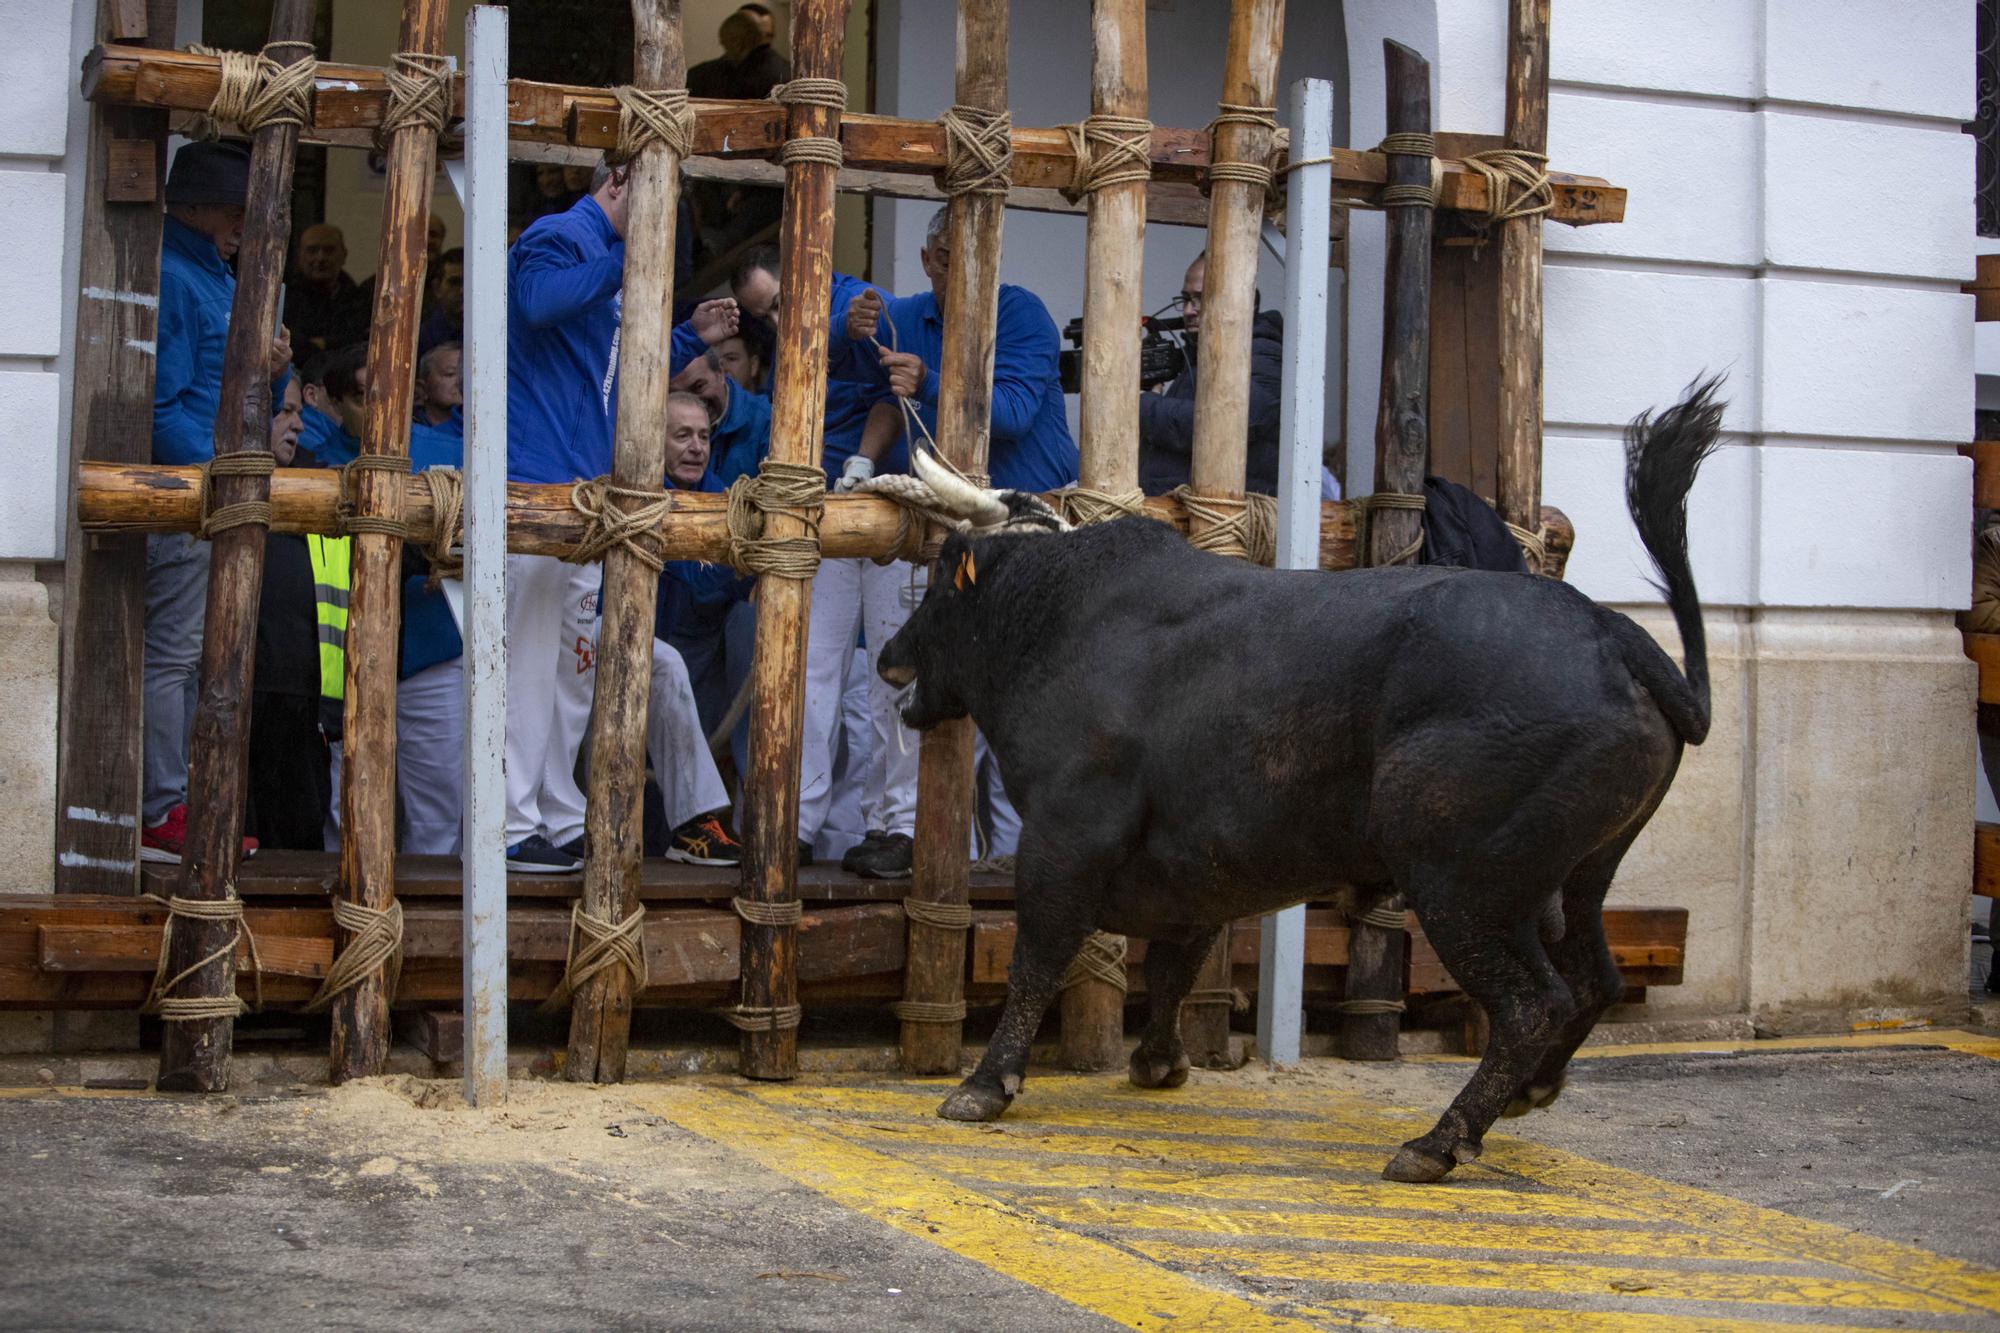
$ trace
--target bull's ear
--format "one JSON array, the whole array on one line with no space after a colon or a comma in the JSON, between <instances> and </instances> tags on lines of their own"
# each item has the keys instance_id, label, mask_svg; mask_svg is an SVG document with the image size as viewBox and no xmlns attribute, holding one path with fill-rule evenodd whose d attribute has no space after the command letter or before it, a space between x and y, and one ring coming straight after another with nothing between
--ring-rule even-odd
<instances>
[{"instance_id":1,"label":"bull's ear","mask_svg":"<svg viewBox=\"0 0 2000 1333\"><path fill-rule=\"evenodd\" d=\"M976 583L977 572L975 555L969 544L959 552L952 579L954 590L962 591Z\"/></svg>"}]
</instances>

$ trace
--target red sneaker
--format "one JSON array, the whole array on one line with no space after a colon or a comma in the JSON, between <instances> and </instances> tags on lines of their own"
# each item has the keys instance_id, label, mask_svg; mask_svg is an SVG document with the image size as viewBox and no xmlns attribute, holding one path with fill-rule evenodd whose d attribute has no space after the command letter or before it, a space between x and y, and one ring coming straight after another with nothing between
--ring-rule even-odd
<instances>
[{"instance_id":1,"label":"red sneaker","mask_svg":"<svg viewBox=\"0 0 2000 1333\"><path fill-rule=\"evenodd\" d=\"M142 829L140 859L144 862L176 864L182 860L186 836L187 808L183 802L170 809L159 824ZM257 838L246 836L242 839L241 857L247 860L255 854L259 846Z\"/></svg>"}]
</instances>

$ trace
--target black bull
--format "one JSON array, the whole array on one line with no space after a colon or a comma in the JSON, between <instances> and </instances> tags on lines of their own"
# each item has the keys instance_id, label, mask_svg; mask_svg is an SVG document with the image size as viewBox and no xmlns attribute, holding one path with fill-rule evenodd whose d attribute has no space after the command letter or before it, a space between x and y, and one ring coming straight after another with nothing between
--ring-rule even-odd
<instances>
[{"instance_id":1,"label":"black bull","mask_svg":"<svg viewBox=\"0 0 2000 1333\"><path fill-rule=\"evenodd\" d=\"M1023 821L1015 892L1019 926L1004 1014L982 1062L939 1108L948 1119L994 1119L1022 1085L1031 1038L1073 957L1093 928L1146 939L1150 1022L1130 1064L1134 1084L1175 1087L1187 1077L1178 1013L1199 964L1229 921L1350 889L1359 908L1401 892L1455 980L1491 1017L1491 1039L1476 1071L1431 1132L1404 1145L1384 1173L1402 1181L1433 1181L1474 1156L1494 1119L1554 1101L1570 1056L1623 986L1602 934L1601 905L1621 859L1665 796L1685 744L1703 740L1711 717L1703 629L1686 550L1686 493L1716 438L1722 408L1709 380L1655 419L1641 416L1627 432L1627 504L1659 574L1686 651L1686 676L1641 628L1557 581L1515 574L1400 567L1340 573L1265 570L1196 551L1164 524L1132 518L1059 535L1017 531L950 537L922 605L880 654L882 676L906 689L904 719L919 729L969 714L984 733ZM1005 493L1013 517L1033 522L1039 502Z\"/></svg>"}]
</instances>

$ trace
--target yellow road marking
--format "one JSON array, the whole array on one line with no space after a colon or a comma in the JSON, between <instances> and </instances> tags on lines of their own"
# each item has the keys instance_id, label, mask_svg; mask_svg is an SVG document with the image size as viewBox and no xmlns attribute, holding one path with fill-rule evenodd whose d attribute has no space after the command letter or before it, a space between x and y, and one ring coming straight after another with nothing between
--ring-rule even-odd
<instances>
[{"instance_id":1,"label":"yellow road marking","mask_svg":"<svg viewBox=\"0 0 2000 1333\"><path fill-rule=\"evenodd\" d=\"M953 1251L1088 1310L1139 1329L1210 1330L1249 1333L1305 1333L1313 1327L1130 1256L1116 1247L1063 1231L928 1172L806 1125L746 1094L710 1087L680 1086L642 1099L665 1118L865 1215Z\"/></svg>"},{"instance_id":2,"label":"yellow road marking","mask_svg":"<svg viewBox=\"0 0 2000 1333\"><path fill-rule=\"evenodd\" d=\"M1290 1167L1317 1170L1343 1170L1375 1177L1389 1157L1388 1148L1321 1148L1290 1150L1259 1143L1220 1143L1130 1135L1069 1133L1040 1129L1027 1121L983 1129L944 1121L900 1123L845 1120L826 1123L827 1129L886 1149L901 1144L949 1146L978 1151L1019 1150L1155 1163L1163 1161Z\"/></svg>"},{"instance_id":3,"label":"yellow road marking","mask_svg":"<svg viewBox=\"0 0 2000 1333\"><path fill-rule=\"evenodd\" d=\"M1360 1317L1372 1322L1386 1320L1389 1327L1426 1329L1436 1333L1708 1333L1881 1333L1880 1328L1724 1318L1714 1316L1565 1310L1558 1309L1364 1300L1342 1301L1334 1308L1300 1307L1303 1312L1335 1322L1348 1322Z\"/></svg>"},{"instance_id":4,"label":"yellow road marking","mask_svg":"<svg viewBox=\"0 0 2000 1333\"><path fill-rule=\"evenodd\" d=\"M1725 1054L1823 1050L1838 1051L1903 1048L1938 1048L2000 1061L2000 1038L1954 1029L1916 1029L1762 1039L1590 1045L1577 1049L1573 1059L1592 1059L1637 1056ZM1470 1063L1472 1056L1435 1054L1402 1057L1407 1063Z\"/></svg>"},{"instance_id":5,"label":"yellow road marking","mask_svg":"<svg viewBox=\"0 0 2000 1333\"><path fill-rule=\"evenodd\" d=\"M1334 1283L1475 1289L1505 1289L1611 1297L1630 1294L1649 1299L1701 1300L1751 1304L1938 1314L1965 1314L1965 1308L1951 1301L1883 1282L1791 1274L1723 1272L1530 1261L1487 1261L1458 1256L1442 1262L1437 1257L1301 1250L1233 1243L1188 1244L1138 1239L1125 1242L1131 1249L1160 1261L1198 1270L1219 1268L1234 1274Z\"/></svg>"},{"instance_id":6,"label":"yellow road marking","mask_svg":"<svg viewBox=\"0 0 2000 1333\"><path fill-rule=\"evenodd\" d=\"M1076 1198L1020 1192L1012 1197L1043 1215L1073 1225L1152 1231L1190 1231L1217 1235L1335 1243L1443 1247L1474 1250L1518 1250L1584 1256L1724 1260L1759 1263L1797 1262L1764 1246L1695 1232L1453 1221L1283 1210L1221 1209L1126 1203L1098 1198Z\"/></svg>"}]
</instances>

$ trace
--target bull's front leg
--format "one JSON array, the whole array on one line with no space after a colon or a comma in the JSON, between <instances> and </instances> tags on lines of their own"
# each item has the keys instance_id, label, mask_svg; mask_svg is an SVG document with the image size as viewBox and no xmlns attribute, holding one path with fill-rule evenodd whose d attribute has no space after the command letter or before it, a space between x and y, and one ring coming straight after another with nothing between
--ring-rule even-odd
<instances>
[{"instance_id":1,"label":"bull's front leg","mask_svg":"<svg viewBox=\"0 0 2000 1333\"><path fill-rule=\"evenodd\" d=\"M1188 940L1149 939L1145 963L1149 1010L1148 1026L1130 1061L1130 1082L1140 1088L1178 1088L1186 1082L1191 1067L1181 1039L1180 1012L1199 971L1221 933L1220 926Z\"/></svg>"}]
</instances>

